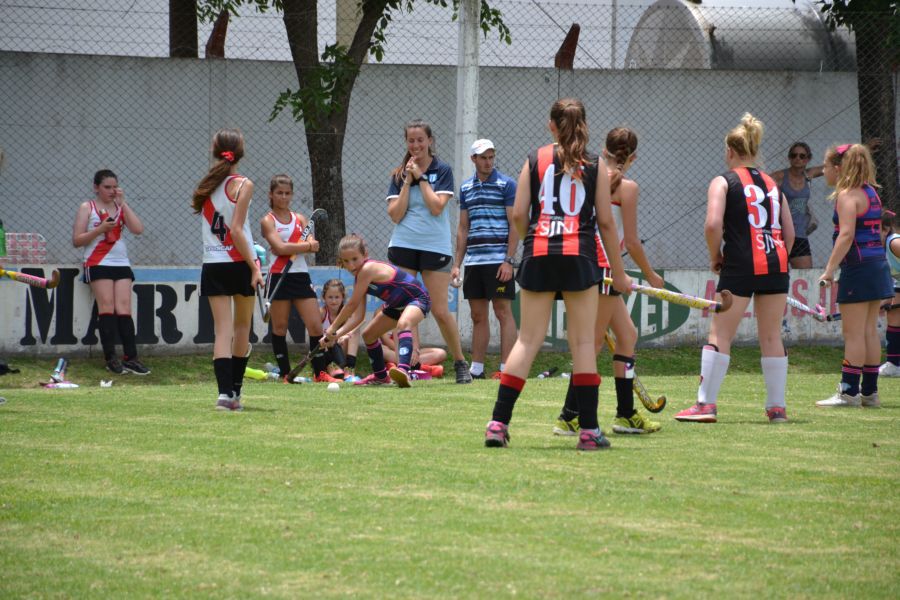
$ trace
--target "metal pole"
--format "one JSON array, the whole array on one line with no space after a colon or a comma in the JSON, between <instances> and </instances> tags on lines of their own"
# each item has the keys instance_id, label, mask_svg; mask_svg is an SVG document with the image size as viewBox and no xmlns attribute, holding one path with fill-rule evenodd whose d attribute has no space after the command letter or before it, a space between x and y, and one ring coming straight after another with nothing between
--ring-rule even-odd
<instances>
[{"instance_id":1,"label":"metal pole","mask_svg":"<svg viewBox=\"0 0 900 600\"><path fill-rule=\"evenodd\" d=\"M472 142L478 138L479 57L480 43L480 0L461 0L459 6L456 123L455 139L454 176L457 189L462 181L469 176L472 167L468 152Z\"/></svg>"}]
</instances>

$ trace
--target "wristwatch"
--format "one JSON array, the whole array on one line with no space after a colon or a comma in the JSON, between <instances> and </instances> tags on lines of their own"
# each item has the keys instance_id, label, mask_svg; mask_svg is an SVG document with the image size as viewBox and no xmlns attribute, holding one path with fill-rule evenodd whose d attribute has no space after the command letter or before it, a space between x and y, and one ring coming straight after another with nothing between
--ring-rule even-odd
<instances>
[{"instance_id":1,"label":"wristwatch","mask_svg":"<svg viewBox=\"0 0 900 600\"><path fill-rule=\"evenodd\" d=\"M514 267L518 267L518 263L515 256L507 256L504 260L504 262L509 264Z\"/></svg>"},{"instance_id":2,"label":"wristwatch","mask_svg":"<svg viewBox=\"0 0 900 600\"><path fill-rule=\"evenodd\" d=\"M423 181L427 182L429 181L427 176L424 174L422 174L418 179L418 181Z\"/></svg>"}]
</instances>

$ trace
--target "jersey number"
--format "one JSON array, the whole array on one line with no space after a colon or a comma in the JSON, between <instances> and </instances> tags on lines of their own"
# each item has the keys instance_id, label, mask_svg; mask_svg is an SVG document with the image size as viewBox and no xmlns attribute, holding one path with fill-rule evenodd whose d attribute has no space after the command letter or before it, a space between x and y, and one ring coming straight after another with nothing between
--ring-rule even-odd
<instances>
[{"instance_id":1,"label":"jersey number","mask_svg":"<svg viewBox=\"0 0 900 600\"><path fill-rule=\"evenodd\" d=\"M744 194L747 199L752 199L748 206L748 220L751 226L757 229L765 228L768 223L768 212L765 206L762 204L767 197L771 200L772 213L771 229L781 229L780 218L780 195L778 189L774 186L767 194L763 189L756 185L751 185L744 186ZM756 210L750 210L751 205Z\"/></svg>"},{"instance_id":2,"label":"jersey number","mask_svg":"<svg viewBox=\"0 0 900 600\"><path fill-rule=\"evenodd\" d=\"M228 233L228 229L225 225L225 221L222 215L217 212L214 212L210 229L212 233L219 238L220 242L224 242Z\"/></svg>"},{"instance_id":3,"label":"jersey number","mask_svg":"<svg viewBox=\"0 0 900 600\"><path fill-rule=\"evenodd\" d=\"M585 190L583 184L580 180L574 179L567 173L563 174L560 185L560 195L558 199L554 194L555 165L549 164L543 176L540 195L542 213L548 215L555 215L555 203L559 201L564 214L568 216L574 216L579 214L585 200Z\"/></svg>"}]
</instances>

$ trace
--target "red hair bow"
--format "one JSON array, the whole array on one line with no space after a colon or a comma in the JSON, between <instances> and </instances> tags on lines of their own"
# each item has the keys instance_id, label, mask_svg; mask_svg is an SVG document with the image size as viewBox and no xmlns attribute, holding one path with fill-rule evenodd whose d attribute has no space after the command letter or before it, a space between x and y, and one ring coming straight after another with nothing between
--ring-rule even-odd
<instances>
[{"instance_id":1,"label":"red hair bow","mask_svg":"<svg viewBox=\"0 0 900 600\"><path fill-rule=\"evenodd\" d=\"M220 155L222 159L232 164L235 160L235 156L234 152L230 151L223 151Z\"/></svg>"}]
</instances>

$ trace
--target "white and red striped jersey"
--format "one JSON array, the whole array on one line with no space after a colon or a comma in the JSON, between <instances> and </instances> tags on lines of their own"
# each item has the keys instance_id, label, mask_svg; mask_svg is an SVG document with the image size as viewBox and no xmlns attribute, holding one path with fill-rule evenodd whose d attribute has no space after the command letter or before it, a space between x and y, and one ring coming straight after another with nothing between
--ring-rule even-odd
<instances>
[{"instance_id":1,"label":"white and red striped jersey","mask_svg":"<svg viewBox=\"0 0 900 600\"><path fill-rule=\"evenodd\" d=\"M107 218L111 216L116 219L116 226L108 232L93 239L84 249L84 267L99 266L130 266L125 240L122 237L122 232L125 222L124 215L121 210L110 216L106 212L101 216L95 202L90 201L90 212L86 232L98 227Z\"/></svg>"},{"instance_id":2,"label":"white and red striped jersey","mask_svg":"<svg viewBox=\"0 0 900 600\"><path fill-rule=\"evenodd\" d=\"M270 211L267 215L273 222L277 233L283 242L292 244L300 242L301 235L303 227L299 215L291 211L291 218L289 222L285 223L280 222L273 212ZM269 273L275 274L283 272L285 267L291 256L279 255L272 254L271 248L268 253L269 261ZM288 273L293 273L308 272L308 267L304 254L298 254L294 260Z\"/></svg>"},{"instance_id":3,"label":"white and red striped jersey","mask_svg":"<svg viewBox=\"0 0 900 600\"><path fill-rule=\"evenodd\" d=\"M224 180L204 203L202 210L201 228L203 244L203 263L243 262L244 260L238 249L234 246L230 227L237 199L228 195L227 189L228 183L237 178L244 179L241 175L231 175ZM250 228L249 219L245 219L242 230L251 248L254 244Z\"/></svg>"}]
</instances>

